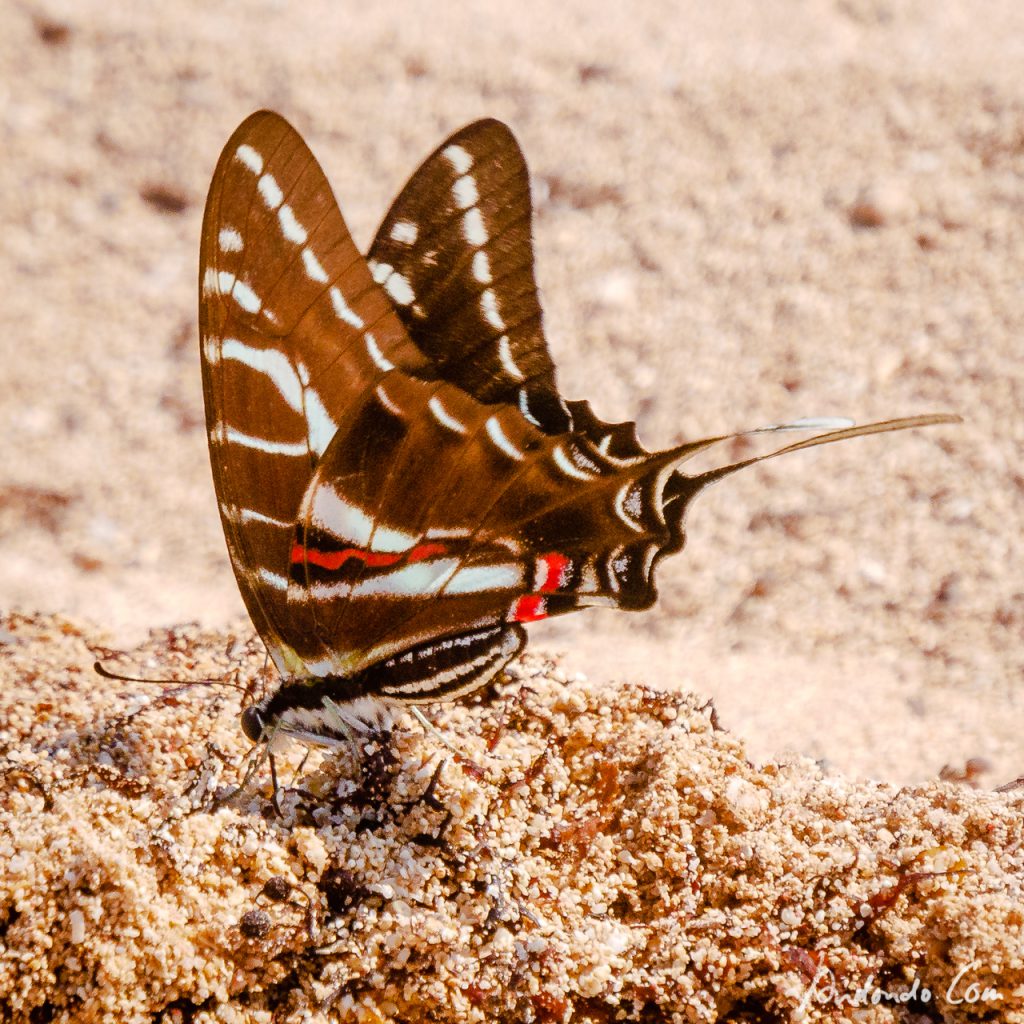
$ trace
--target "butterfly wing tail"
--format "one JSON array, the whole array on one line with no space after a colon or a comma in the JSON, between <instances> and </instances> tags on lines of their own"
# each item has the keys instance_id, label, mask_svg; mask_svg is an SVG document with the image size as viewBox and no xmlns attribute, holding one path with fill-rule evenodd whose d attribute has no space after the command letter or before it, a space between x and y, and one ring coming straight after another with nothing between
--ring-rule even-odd
<instances>
[{"instance_id":1,"label":"butterfly wing tail","mask_svg":"<svg viewBox=\"0 0 1024 1024\"><path fill-rule=\"evenodd\" d=\"M680 550L685 542L684 518L691 501L709 485L752 465L797 451L858 437L929 426L962 422L962 418L952 414L926 414L853 426L849 421L807 420L740 433L714 437L688 443L674 450L678 464L724 441L754 434L810 429L828 425L834 428L765 454L748 458L694 475L675 472L664 487L662 507L673 537L663 553L668 554ZM841 421L843 426L833 426Z\"/></svg>"},{"instance_id":2,"label":"butterfly wing tail","mask_svg":"<svg viewBox=\"0 0 1024 1024\"><path fill-rule=\"evenodd\" d=\"M650 607L657 600L656 569L663 559L681 550L685 542L685 513L692 499L710 484L755 463L787 453L858 436L958 421L953 415L929 415L855 426L846 420L805 420L743 433L756 434L798 430L823 431L772 452L687 476L676 467L718 444L744 434L733 434L696 440L666 451L648 453L637 441L633 423L608 424L596 417L585 403L569 403L580 434L604 456L619 463L604 479L606 484L600 491L592 481L588 501L565 502L529 519L530 536L545 539L530 546L541 551L536 570L527 574L537 581L531 593L515 605L513 620L530 621L592 605L609 605L625 610L639 611ZM569 546L552 545L548 538L561 538Z\"/></svg>"}]
</instances>

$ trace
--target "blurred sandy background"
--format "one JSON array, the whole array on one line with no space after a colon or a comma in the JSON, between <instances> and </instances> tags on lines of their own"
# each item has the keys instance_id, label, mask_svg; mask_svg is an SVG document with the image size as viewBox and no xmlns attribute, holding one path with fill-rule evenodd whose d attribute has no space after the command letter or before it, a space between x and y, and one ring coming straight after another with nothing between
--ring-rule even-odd
<instances>
[{"instance_id":1,"label":"blurred sandy background","mask_svg":"<svg viewBox=\"0 0 1024 1024\"><path fill-rule=\"evenodd\" d=\"M1024 232L1024 8L1017 2L890 0L499 4L195 3L115 5L3 0L0 4L0 297L4 385L0 392L0 600L7 609L59 611L100 624L119 645L172 622L228 623L242 613L216 515L206 451L196 339L196 266L203 199L218 153L239 120L261 105L280 110L301 129L326 168L357 241L365 246L405 177L448 132L481 115L505 119L520 138L535 177L537 259L551 345L567 397L589 397L604 418L636 418L647 445L810 415L852 415L859 420L946 410L963 413L967 424L868 440L794 456L721 485L694 506L688 549L660 570L660 606L642 616L593 612L533 628L534 643L567 651L567 668L713 694L723 721L762 755L795 749L840 770L901 781L932 778L944 764L986 757L992 785L1024 772L1023 586Z\"/></svg>"}]
</instances>

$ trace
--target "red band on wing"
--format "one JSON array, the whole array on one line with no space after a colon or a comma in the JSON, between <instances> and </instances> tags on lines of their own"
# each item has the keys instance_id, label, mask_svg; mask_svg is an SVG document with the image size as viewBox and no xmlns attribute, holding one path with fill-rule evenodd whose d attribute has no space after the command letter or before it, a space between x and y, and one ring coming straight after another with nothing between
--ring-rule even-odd
<instances>
[{"instance_id":1,"label":"red band on wing","mask_svg":"<svg viewBox=\"0 0 1024 1024\"><path fill-rule=\"evenodd\" d=\"M426 559L433 556L446 553L447 549L444 544L433 542L435 543L426 543L418 545L409 552L407 558L407 562L414 562Z\"/></svg>"},{"instance_id":2,"label":"red band on wing","mask_svg":"<svg viewBox=\"0 0 1024 1024\"><path fill-rule=\"evenodd\" d=\"M541 596L529 595L520 598L513 606L510 617L510 621L527 622L540 620L547 616L545 599Z\"/></svg>"},{"instance_id":3,"label":"red band on wing","mask_svg":"<svg viewBox=\"0 0 1024 1024\"><path fill-rule=\"evenodd\" d=\"M327 552L305 547L299 543L294 543L291 554L291 564L308 564L329 570L338 570L349 558L355 558L371 568L391 566L405 559L409 562L419 561L447 551L445 545L436 543L419 544L408 552L393 553L375 552L352 548Z\"/></svg>"}]
</instances>

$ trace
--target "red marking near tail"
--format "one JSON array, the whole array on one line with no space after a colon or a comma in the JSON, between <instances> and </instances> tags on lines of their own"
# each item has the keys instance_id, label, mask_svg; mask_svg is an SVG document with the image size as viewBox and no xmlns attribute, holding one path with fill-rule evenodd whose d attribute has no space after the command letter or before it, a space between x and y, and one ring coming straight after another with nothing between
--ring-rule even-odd
<instances>
[{"instance_id":1,"label":"red marking near tail","mask_svg":"<svg viewBox=\"0 0 1024 1024\"><path fill-rule=\"evenodd\" d=\"M526 622L536 621L547 617L546 604L544 597L533 595L529 595L520 598L513 606L510 621Z\"/></svg>"},{"instance_id":2,"label":"red marking near tail","mask_svg":"<svg viewBox=\"0 0 1024 1024\"><path fill-rule=\"evenodd\" d=\"M539 556L537 563L538 569L538 580L537 589L543 592L550 592L558 589L564 584L573 561L565 555L555 552Z\"/></svg>"},{"instance_id":3,"label":"red marking near tail","mask_svg":"<svg viewBox=\"0 0 1024 1024\"><path fill-rule=\"evenodd\" d=\"M371 568L391 566L405 559L409 562L419 561L446 552L445 544L429 543L418 545L406 553L390 553L366 551L362 549L348 548L338 551L326 552L311 548L307 548L297 542L292 547L291 564L310 564L329 570L338 570L349 558L355 558Z\"/></svg>"}]
</instances>

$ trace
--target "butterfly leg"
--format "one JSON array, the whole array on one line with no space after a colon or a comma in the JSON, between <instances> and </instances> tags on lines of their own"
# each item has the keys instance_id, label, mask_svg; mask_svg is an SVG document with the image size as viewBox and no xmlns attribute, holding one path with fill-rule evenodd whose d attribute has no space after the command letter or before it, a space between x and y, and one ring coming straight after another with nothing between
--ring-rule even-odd
<instances>
[{"instance_id":1,"label":"butterfly leg","mask_svg":"<svg viewBox=\"0 0 1024 1024\"><path fill-rule=\"evenodd\" d=\"M453 814L436 795L436 790L444 768L449 759L443 757L439 762L432 775L424 792L417 798L401 805L404 811L423 803L436 811L446 811L436 834L421 832L412 837L412 841L424 847L445 848L445 833L453 818Z\"/></svg>"},{"instance_id":2,"label":"butterfly leg","mask_svg":"<svg viewBox=\"0 0 1024 1024\"><path fill-rule=\"evenodd\" d=\"M363 752L353 731L346 720L339 705L328 696L324 696L322 700L323 707L331 720L331 725L334 730L342 735L348 744L357 763L361 760Z\"/></svg>"},{"instance_id":3,"label":"butterfly leg","mask_svg":"<svg viewBox=\"0 0 1024 1024\"><path fill-rule=\"evenodd\" d=\"M424 729L425 733L430 734L449 750L453 753L457 755L461 753L430 720L425 715L419 707L413 706L408 709Z\"/></svg>"},{"instance_id":4,"label":"butterfly leg","mask_svg":"<svg viewBox=\"0 0 1024 1024\"><path fill-rule=\"evenodd\" d=\"M416 834L411 840L422 847L442 849L446 847L445 833L453 818L453 812L447 811L438 828L437 834L433 835L425 832Z\"/></svg>"},{"instance_id":5,"label":"butterfly leg","mask_svg":"<svg viewBox=\"0 0 1024 1024\"><path fill-rule=\"evenodd\" d=\"M278 817L283 817L280 801L280 790L276 768L275 758L268 745L267 759L270 767L273 791L272 800L274 809Z\"/></svg>"},{"instance_id":6,"label":"butterfly leg","mask_svg":"<svg viewBox=\"0 0 1024 1024\"><path fill-rule=\"evenodd\" d=\"M276 768L272 753L272 744L277 734L279 726L275 724L249 753L249 764L239 785L227 794L216 801L215 806L223 806L229 804L247 789L256 773L265 761L269 760L270 764L274 791L274 801L275 811L280 814ZM257 753L256 748L262 745L263 750Z\"/></svg>"}]
</instances>

